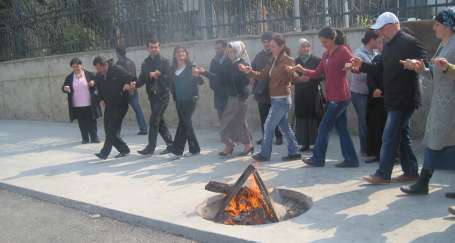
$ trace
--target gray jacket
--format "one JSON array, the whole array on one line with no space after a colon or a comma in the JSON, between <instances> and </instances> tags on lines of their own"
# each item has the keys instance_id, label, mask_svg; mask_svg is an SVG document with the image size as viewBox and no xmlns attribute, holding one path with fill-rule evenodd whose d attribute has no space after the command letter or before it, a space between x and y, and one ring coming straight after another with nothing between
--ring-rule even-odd
<instances>
[{"instance_id":1,"label":"gray jacket","mask_svg":"<svg viewBox=\"0 0 455 243\"><path fill-rule=\"evenodd\" d=\"M440 150L450 146L455 146L455 79L447 73L445 73L431 66L422 74L427 78L433 80L433 88L430 109L427 120L425 134L423 142L429 149L436 150ZM447 59L449 63L455 63L455 35L453 35L446 46L440 45L434 57L443 57Z\"/></svg>"}]
</instances>

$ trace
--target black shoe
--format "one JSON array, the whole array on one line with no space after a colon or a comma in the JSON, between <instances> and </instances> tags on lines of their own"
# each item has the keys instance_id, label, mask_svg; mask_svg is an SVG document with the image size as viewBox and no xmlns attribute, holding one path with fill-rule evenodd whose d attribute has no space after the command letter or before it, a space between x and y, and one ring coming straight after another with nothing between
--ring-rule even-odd
<instances>
[{"instance_id":1,"label":"black shoe","mask_svg":"<svg viewBox=\"0 0 455 243\"><path fill-rule=\"evenodd\" d=\"M92 139L91 138L91 143L100 143L100 139L97 137Z\"/></svg>"},{"instance_id":2,"label":"black shoe","mask_svg":"<svg viewBox=\"0 0 455 243\"><path fill-rule=\"evenodd\" d=\"M275 145L282 145L283 143L283 138L281 137L277 137L275 141Z\"/></svg>"},{"instance_id":3,"label":"black shoe","mask_svg":"<svg viewBox=\"0 0 455 243\"><path fill-rule=\"evenodd\" d=\"M444 195L448 198L455 199L455 192L450 192L448 193L447 193Z\"/></svg>"},{"instance_id":4,"label":"black shoe","mask_svg":"<svg viewBox=\"0 0 455 243\"><path fill-rule=\"evenodd\" d=\"M372 158L374 159L366 160L365 163L368 164L375 163L379 162L379 158Z\"/></svg>"},{"instance_id":5,"label":"black shoe","mask_svg":"<svg viewBox=\"0 0 455 243\"><path fill-rule=\"evenodd\" d=\"M300 155L302 154L296 154L292 155L289 155L285 157L282 157L282 161L289 161L300 160L302 156Z\"/></svg>"},{"instance_id":6,"label":"black shoe","mask_svg":"<svg viewBox=\"0 0 455 243\"><path fill-rule=\"evenodd\" d=\"M358 163L356 164L351 163L347 161L344 161L340 163L335 165L338 168L355 168L359 167Z\"/></svg>"},{"instance_id":7,"label":"black shoe","mask_svg":"<svg viewBox=\"0 0 455 243\"><path fill-rule=\"evenodd\" d=\"M106 160L108 157L109 156L101 153L97 153L93 155L97 156L99 159Z\"/></svg>"},{"instance_id":8,"label":"black shoe","mask_svg":"<svg viewBox=\"0 0 455 243\"><path fill-rule=\"evenodd\" d=\"M310 159L303 159L302 161L307 165L310 167L323 167L325 166L324 163L319 163L315 162Z\"/></svg>"},{"instance_id":9,"label":"black shoe","mask_svg":"<svg viewBox=\"0 0 455 243\"><path fill-rule=\"evenodd\" d=\"M89 140L82 140L81 144L88 144L89 142Z\"/></svg>"},{"instance_id":10,"label":"black shoe","mask_svg":"<svg viewBox=\"0 0 455 243\"><path fill-rule=\"evenodd\" d=\"M429 182L432 176L432 170L422 169L421 172L420 176L418 177L417 182L411 185L407 186L403 186L399 189L404 193L412 195L421 195L428 194L429 192Z\"/></svg>"},{"instance_id":11,"label":"black shoe","mask_svg":"<svg viewBox=\"0 0 455 243\"><path fill-rule=\"evenodd\" d=\"M265 162L270 160L264 157L260 154L259 153L254 155L253 154L252 159L255 160L257 162Z\"/></svg>"},{"instance_id":12,"label":"black shoe","mask_svg":"<svg viewBox=\"0 0 455 243\"><path fill-rule=\"evenodd\" d=\"M171 153L172 153L172 149L168 147L167 148L159 152L161 153L158 154L162 155L165 155Z\"/></svg>"},{"instance_id":13,"label":"black shoe","mask_svg":"<svg viewBox=\"0 0 455 243\"><path fill-rule=\"evenodd\" d=\"M137 152L142 155L153 155L154 151L147 147L142 150L138 150Z\"/></svg>"},{"instance_id":14,"label":"black shoe","mask_svg":"<svg viewBox=\"0 0 455 243\"><path fill-rule=\"evenodd\" d=\"M200 155L200 152L196 152L192 153L193 152L190 152L183 154L183 157L191 157L195 156Z\"/></svg>"},{"instance_id":15,"label":"black shoe","mask_svg":"<svg viewBox=\"0 0 455 243\"><path fill-rule=\"evenodd\" d=\"M302 152L303 153L307 151L310 151L310 149L311 148L302 146L299 150L299 152Z\"/></svg>"},{"instance_id":16,"label":"black shoe","mask_svg":"<svg viewBox=\"0 0 455 243\"><path fill-rule=\"evenodd\" d=\"M136 134L139 135L146 135L149 133L146 131L140 131Z\"/></svg>"},{"instance_id":17,"label":"black shoe","mask_svg":"<svg viewBox=\"0 0 455 243\"><path fill-rule=\"evenodd\" d=\"M257 145L261 145L263 140L261 139L256 142Z\"/></svg>"},{"instance_id":18,"label":"black shoe","mask_svg":"<svg viewBox=\"0 0 455 243\"><path fill-rule=\"evenodd\" d=\"M253 147L249 147L251 148L247 150L240 153L239 156L246 156L251 154L252 156L254 153L254 147L252 146Z\"/></svg>"},{"instance_id":19,"label":"black shoe","mask_svg":"<svg viewBox=\"0 0 455 243\"><path fill-rule=\"evenodd\" d=\"M229 152L225 152L223 151L218 154L223 157L229 156L232 156L234 149L233 147Z\"/></svg>"},{"instance_id":20,"label":"black shoe","mask_svg":"<svg viewBox=\"0 0 455 243\"><path fill-rule=\"evenodd\" d=\"M126 156L130 153L128 152L121 152L114 157L116 158L121 158Z\"/></svg>"}]
</instances>

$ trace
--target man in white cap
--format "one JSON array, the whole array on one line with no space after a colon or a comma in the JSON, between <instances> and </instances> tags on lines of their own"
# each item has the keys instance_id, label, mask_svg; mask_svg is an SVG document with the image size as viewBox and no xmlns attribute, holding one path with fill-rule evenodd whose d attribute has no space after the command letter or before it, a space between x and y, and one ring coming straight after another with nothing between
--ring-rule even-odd
<instances>
[{"instance_id":1,"label":"man in white cap","mask_svg":"<svg viewBox=\"0 0 455 243\"><path fill-rule=\"evenodd\" d=\"M418 166L416 157L411 146L410 133L410 119L414 111L420 106L421 102L420 85L418 75L415 71L406 70L400 61L408 59L426 59L426 53L421 43L412 36L402 31L400 25L399 19L393 13L385 12L378 17L375 24L370 28L377 31L386 41L383 52L383 58L382 62L375 64L371 64L363 63L360 58L352 58L352 64L353 68L367 73L374 72L379 72L383 74L384 95L384 104L388 115L383 135L383 143L380 153L380 164L378 169L375 174L363 177L364 180L372 184L387 184L391 182L407 182L416 180L418 177ZM399 148L400 160L403 174L392 179L391 178L397 148Z\"/></svg>"}]
</instances>

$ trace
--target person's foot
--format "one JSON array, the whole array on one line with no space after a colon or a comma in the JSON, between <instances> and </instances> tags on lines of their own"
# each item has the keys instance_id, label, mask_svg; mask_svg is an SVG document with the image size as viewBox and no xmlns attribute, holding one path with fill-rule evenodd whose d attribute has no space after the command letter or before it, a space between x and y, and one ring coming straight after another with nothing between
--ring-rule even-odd
<instances>
[{"instance_id":1,"label":"person's foot","mask_svg":"<svg viewBox=\"0 0 455 243\"><path fill-rule=\"evenodd\" d=\"M200 152L195 152L193 153L190 152L186 153L182 156L185 157L191 157L196 156L200 154Z\"/></svg>"},{"instance_id":2,"label":"person's foot","mask_svg":"<svg viewBox=\"0 0 455 243\"><path fill-rule=\"evenodd\" d=\"M375 163L379 162L379 158L375 157L370 159L365 160L365 163L368 164Z\"/></svg>"},{"instance_id":3,"label":"person's foot","mask_svg":"<svg viewBox=\"0 0 455 243\"><path fill-rule=\"evenodd\" d=\"M146 131L140 131L136 134L139 135L146 135L149 133Z\"/></svg>"},{"instance_id":4,"label":"person's foot","mask_svg":"<svg viewBox=\"0 0 455 243\"><path fill-rule=\"evenodd\" d=\"M276 145L282 145L283 143L283 138L281 137L276 137L275 144Z\"/></svg>"},{"instance_id":5,"label":"person's foot","mask_svg":"<svg viewBox=\"0 0 455 243\"><path fill-rule=\"evenodd\" d=\"M252 156L253 157L251 158L257 162L263 162L270 161L268 160L270 159L266 158L259 153L256 154Z\"/></svg>"},{"instance_id":6,"label":"person's foot","mask_svg":"<svg viewBox=\"0 0 455 243\"><path fill-rule=\"evenodd\" d=\"M369 175L371 176L366 176L362 177L362 179L370 184L375 185L377 185L390 184L390 180L386 179L383 178L375 175Z\"/></svg>"},{"instance_id":7,"label":"person's foot","mask_svg":"<svg viewBox=\"0 0 455 243\"><path fill-rule=\"evenodd\" d=\"M142 155L151 155L155 152L153 150L148 147L147 147L142 150L138 150L137 152Z\"/></svg>"},{"instance_id":8,"label":"person's foot","mask_svg":"<svg viewBox=\"0 0 455 243\"><path fill-rule=\"evenodd\" d=\"M82 140L81 144L88 144L89 142L89 140Z\"/></svg>"},{"instance_id":9,"label":"person's foot","mask_svg":"<svg viewBox=\"0 0 455 243\"><path fill-rule=\"evenodd\" d=\"M261 139L257 141L256 142L257 145L261 145L262 143L262 139Z\"/></svg>"},{"instance_id":10,"label":"person's foot","mask_svg":"<svg viewBox=\"0 0 455 243\"><path fill-rule=\"evenodd\" d=\"M241 156L246 156L251 154L252 156L254 153L254 146L253 146L249 145L251 146L245 147L244 151L243 151L238 155Z\"/></svg>"},{"instance_id":11,"label":"person's foot","mask_svg":"<svg viewBox=\"0 0 455 243\"><path fill-rule=\"evenodd\" d=\"M114 157L116 158L121 158L126 156L130 153L128 152L121 152Z\"/></svg>"},{"instance_id":12,"label":"person's foot","mask_svg":"<svg viewBox=\"0 0 455 243\"><path fill-rule=\"evenodd\" d=\"M165 155L173 152L171 150L168 146L167 148L159 152L161 153L158 154L162 155Z\"/></svg>"},{"instance_id":13,"label":"person's foot","mask_svg":"<svg viewBox=\"0 0 455 243\"><path fill-rule=\"evenodd\" d=\"M359 164L357 163L352 163L345 160L345 161L342 162L335 165L338 168L358 168L359 166Z\"/></svg>"},{"instance_id":14,"label":"person's foot","mask_svg":"<svg viewBox=\"0 0 455 243\"><path fill-rule=\"evenodd\" d=\"M425 195L429 193L429 189L428 186L426 187L418 183L407 186L404 186L400 187L400 189L403 193L411 195Z\"/></svg>"},{"instance_id":15,"label":"person's foot","mask_svg":"<svg viewBox=\"0 0 455 243\"><path fill-rule=\"evenodd\" d=\"M95 153L97 154L93 154L100 159L105 160L108 158L108 155L107 155L100 153Z\"/></svg>"},{"instance_id":16,"label":"person's foot","mask_svg":"<svg viewBox=\"0 0 455 243\"><path fill-rule=\"evenodd\" d=\"M416 181L419 177L418 175L413 175L411 176L403 174L402 175L395 177L394 176L391 180L392 183L404 183Z\"/></svg>"},{"instance_id":17,"label":"person's foot","mask_svg":"<svg viewBox=\"0 0 455 243\"><path fill-rule=\"evenodd\" d=\"M222 152L219 153L220 156L224 157L228 156L232 156L234 149L233 147L225 147Z\"/></svg>"},{"instance_id":18,"label":"person's foot","mask_svg":"<svg viewBox=\"0 0 455 243\"><path fill-rule=\"evenodd\" d=\"M455 206L452 206L448 207L449 214L450 213L452 213L450 214L455 215Z\"/></svg>"},{"instance_id":19,"label":"person's foot","mask_svg":"<svg viewBox=\"0 0 455 243\"><path fill-rule=\"evenodd\" d=\"M307 151L310 151L310 147L306 146L302 146L299 150L299 152L303 153Z\"/></svg>"},{"instance_id":20,"label":"person's foot","mask_svg":"<svg viewBox=\"0 0 455 243\"><path fill-rule=\"evenodd\" d=\"M292 155L289 155L285 157L282 157L282 161L289 161L300 160L302 156L300 155L302 154L296 154Z\"/></svg>"},{"instance_id":21,"label":"person's foot","mask_svg":"<svg viewBox=\"0 0 455 243\"><path fill-rule=\"evenodd\" d=\"M455 199L455 192L449 192L445 194L446 197L451 199Z\"/></svg>"},{"instance_id":22,"label":"person's foot","mask_svg":"<svg viewBox=\"0 0 455 243\"><path fill-rule=\"evenodd\" d=\"M305 158L301 161L307 165L307 167L323 167L325 166L324 163L319 163L314 161L310 158Z\"/></svg>"},{"instance_id":23,"label":"person's foot","mask_svg":"<svg viewBox=\"0 0 455 243\"><path fill-rule=\"evenodd\" d=\"M92 139L91 138L91 143L100 143L100 139L97 137Z\"/></svg>"}]
</instances>

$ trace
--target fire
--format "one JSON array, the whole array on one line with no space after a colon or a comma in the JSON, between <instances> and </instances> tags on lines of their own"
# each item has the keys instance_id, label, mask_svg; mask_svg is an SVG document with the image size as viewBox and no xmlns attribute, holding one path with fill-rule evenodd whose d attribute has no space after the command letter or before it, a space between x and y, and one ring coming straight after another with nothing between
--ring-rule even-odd
<instances>
[{"instance_id":1,"label":"fire","mask_svg":"<svg viewBox=\"0 0 455 243\"><path fill-rule=\"evenodd\" d=\"M234 225L239 224L244 225L261 224L268 223L270 218L270 213L267 207L260 189L253 175L251 175L245 184L246 186L242 187L236 196L230 201L225 209L225 215L224 222L225 224Z\"/></svg>"}]
</instances>

